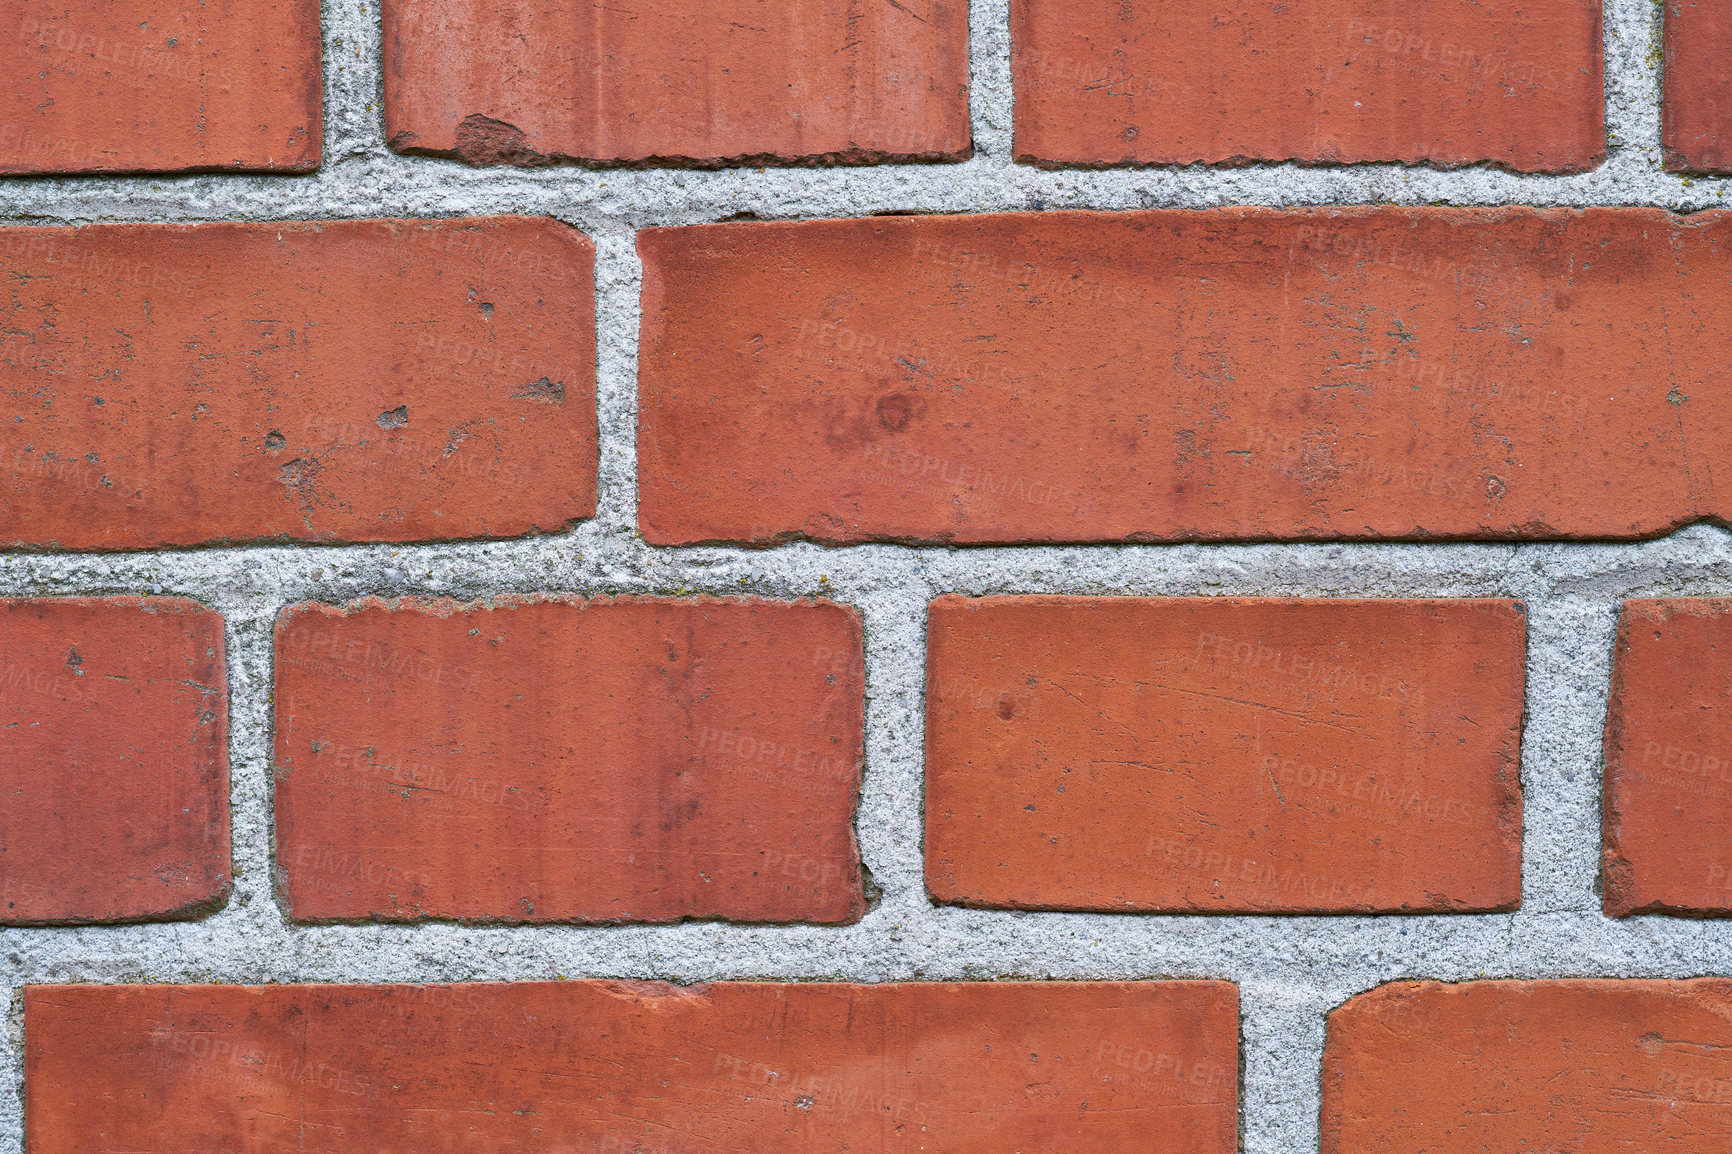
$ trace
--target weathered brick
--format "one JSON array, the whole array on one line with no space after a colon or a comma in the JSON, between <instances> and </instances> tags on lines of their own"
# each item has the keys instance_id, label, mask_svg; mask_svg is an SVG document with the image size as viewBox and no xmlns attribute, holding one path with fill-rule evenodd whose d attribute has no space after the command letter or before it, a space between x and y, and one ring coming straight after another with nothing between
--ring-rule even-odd
<instances>
[{"instance_id":1,"label":"weathered brick","mask_svg":"<svg viewBox=\"0 0 1732 1154\"><path fill-rule=\"evenodd\" d=\"M565 1150L659 1154L664 1151L1032 1151L1082 1149L1107 1154L1145 1150L1152 1131L1171 1154L1229 1154L1237 1148L1237 989L1227 982L817 984L725 983L683 988L650 983L586 982L434 986L35 986L25 988L26 1140L33 1154L180 1148L219 1150L314 1149L327 1152Z\"/></svg>"},{"instance_id":2,"label":"weathered brick","mask_svg":"<svg viewBox=\"0 0 1732 1154\"><path fill-rule=\"evenodd\" d=\"M1618 630L1605 741L1602 902L1608 915L1619 917L1641 912L1732 915L1732 599L1691 598L1627 602Z\"/></svg>"},{"instance_id":3,"label":"weathered brick","mask_svg":"<svg viewBox=\"0 0 1732 1154\"><path fill-rule=\"evenodd\" d=\"M319 167L321 144L320 6L316 0L199 0L18 0L0 25L0 61L8 81L0 91L0 174L199 171L203 170L309 172Z\"/></svg>"},{"instance_id":4,"label":"weathered brick","mask_svg":"<svg viewBox=\"0 0 1732 1154\"><path fill-rule=\"evenodd\" d=\"M229 889L227 700L222 617L192 602L173 598L91 598L0 599L0 845L0 924L89 923L192 917L222 903Z\"/></svg>"},{"instance_id":5,"label":"weathered brick","mask_svg":"<svg viewBox=\"0 0 1732 1154\"><path fill-rule=\"evenodd\" d=\"M1732 1097L1732 983L1721 978L1682 981L1618 980L1484 981L1450 985L1433 982L1396 982L1355 997L1329 1015L1322 1088L1322 1154L1482 1154L1487 1151L1568 1151L1575 1154L1724 1150L1729 1136L1726 1108Z\"/></svg>"},{"instance_id":6,"label":"weathered brick","mask_svg":"<svg viewBox=\"0 0 1732 1154\"><path fill-rule=\"evenodd\" d=\"M277 814L282 889L294 917L308 920L449 918L506 922L664 922L693 917L756 921L852 922L864 911L863 884L852 822L859 786L864 721L861 627L854 611L830 603L730 600L503 598L467 606L441 600L362 601L344 609L310 603L284 612L276 630Z\"/></svg>"},{"instance_id":7,"label":"weathered brick","mask_svg":"<svg viewBox=\"0 0 1732 1154\"><path fill-rule=\"evenodd\" d=\"M13 307L0 351L0 544L96 551L259 541L417 541L555 531L594 512L596 459L593 249L587 238L554 221L528 217L465 220L0 229L0 264L13 288Z\"/></svg>"},{"instance_id":8,"label":"weathered brick","mask_svg":"<svg viewBox=\"0 0 1732 1154\"><path fill-rule=\"evenodd\" d=\"M1316 0L1305 5L1220 5L1191 0L1131 0L1115 5L1069 3L1065 0L1012 0L1016 154L1019 160L1049 165L1177 164L1283 160L1317 163L1393 161L1454 166L1488 161L1517 171L1570 172L1596 167L1606 156L1601 8L1597 0L1436 0L1420 5L1354 0Z\"/></svg>"},{"instance_id":9,"label":"weathered brick","mask_svg":"<svg viewBox=\"0 0 1732 1154\"><path fill-rule=\"evenodd\" d=\"M438 4L384 0L385 116L390 145L401 151L457 157L473 165L536 165L571 161L645 166L872 162L889 158L964 159L970 154L966 0L917 0L881 5L778 5L755 0L716 0L633 9L580 4L573 0L467 0Z\"/></svg>"},{"instance_id":10,"label":"weathered brick","mask_svg":"<svg viewBox=\"0 0 1732 1154\"><path fill-rule=\"evenodd\" d=\"M1498 600L1256 600L1218 598L948 597L932 603L928 629L926 863L928 888L938 902L1023 909L1260 912L1478 911L1514 909L1520 902L1521 802L1518 778L1526 622L1520 603Z\"/></svg>"},{"instance_id":11,"label":"weathered brick","mask_svg":"<svg viewBox=\"0 0 1732 1154\"><path fill-rule=\"evenodd\" d=\"M640 232L644 271L639 450L641 532L653 543L895 540L961 542L1289 539L1528 539L1645 537L1728 512L1704 455L1732 441L1732 375L1721 335L1732 328L1732 214L1708 211L1683 218L1648 209L1239 209L1118 213L1063 212L707 225Z\"/></svg>"},{"instance_id":12,"label":"weathered brick","mask_svg":"<svg viewBox=\"0 0 1732 1154\"><path fill-rule=\"evenodd\" d=\"M1671 170L1732 174L1732 0L1666 0L1664 7L1664 44L1662 136L1666 167Z\"/></svg>"}]
</instances>

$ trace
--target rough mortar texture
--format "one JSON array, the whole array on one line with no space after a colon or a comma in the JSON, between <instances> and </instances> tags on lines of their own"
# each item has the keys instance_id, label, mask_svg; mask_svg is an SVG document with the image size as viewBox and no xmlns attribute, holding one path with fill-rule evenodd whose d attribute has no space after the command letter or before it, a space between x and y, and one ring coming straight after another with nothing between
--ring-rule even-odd
<instances>
[{"instance_id":1,"label":"rough mortar texture","mask_svg":"<svg viewBox=\"0 0 1732 1154\"><path fill-rule=\"evenodd\" d=\"M631 234L637 227L711 221L746 212L765 218L816 218L890 211L951 212L1251 204L1648 205L1686 211L1725 205L1729 182L1664 174L1659 149L1659 5L1647 0L1607 0L1608 161L1592 172L1564 177L1390 166L1044 171L1011 164L1007 0L975 0L971 10L974 158L964 164L728 171L481 170L388 152L381 122L380 13L368 0L325 3L325 165L306 177L61 178L0 181L0 215L9 223L248 220L525 213L554 215L597 240L601 452L599 517L566 535L504 542L397 547L230 548L121 555L0 555L0 595L159 593L195 598L228 617L235 891L226 909L202 921L169 925L0 930L0 982L12 992L11 1039L0 1058L18 1093L0 1096L0 1154L22 1149L19 985L43 982L387 982L613 976L686 982L728 978L814 980L1223 978L1243 991L1243 1148L1253 1154L1316 1151L1324 1014L1358 992L1400 978L1677 977L1732 974L1732 922L1603 917L1597 892L1602 731L1617 613L1625 597L1732 594L1732 533L1700 525L1652 542L1614 545L1338 545L921 549L885 546L650 549L634 534L638 263ZM865 617L868 733L858 838L879 897L862 921L850 927L738 926L709 922L657 927L290 926L271 889L271 628L277 610L295 601L423 594L469 598L505 592L822 595L857 607ZM925 605L941 593L1515 597L1529 606L1523 905L1510 915L1285 917L1071 915L934 908L925 896L920 845Z\"/></svg>"}]
</instances>

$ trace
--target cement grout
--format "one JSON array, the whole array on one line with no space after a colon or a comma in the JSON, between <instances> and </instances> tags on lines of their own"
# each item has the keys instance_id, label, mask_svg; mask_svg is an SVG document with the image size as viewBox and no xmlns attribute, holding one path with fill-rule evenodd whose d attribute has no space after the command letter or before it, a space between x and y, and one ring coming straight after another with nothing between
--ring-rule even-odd
<instances>
[{"instance_id":1,"label":"cement grout","mask_svg":"<svg viewBox=\"0 0 1732 1154\"><path fill-rule=\"evenodd\" d=\"M1610 158L1599 171L1566 177L1370 166L1045 172L1011 164L1008 0L971 0L973 159L963 164L726 171L470 170L451 162L393 156L382 145L378 4L368 0L325 2L325 169L312 177L65 178L0 180L0 219L15 223L306 219L392 215L549 214L586 231L597 241L600 500L597 518L556 537L416 546L248 547L110 555L0 554L0 596L160 592L195 597L227 616L235 888L227 908L199 923L0 931L0 987L68 981L432 981L626 977L683 981L1213 977L1239 982L1243 1009L1245 1149L1254 1154L1316 1150L1324 1013L1353 994L1397 978L1732 975L1732 922L1643 917L1615 923L1598 912L1600 747L1613 633L1621 601L1631 596L1732 594L1732 533L1699 525L1650 542L1567 544L1342 544L916 548L899 546L651 549L636 536L636 380L641 272L632 235L639 227L708 221L743 212L778 218L854 216L875 212L1358 204L1645 205L1687 211L1724 205L1728 181L1674 177L1659 170L1656 6L1644 0L1616 0L1605 7ZM420 593L459 597L535 592L831 596L865 615L868 734L858 836L880 899L859 925L837 928L691 923L668 927L289 926L273 894L271 816L271 624L280 608L300 600ZM1525 816L1522 909L1510 914L1361 917L1144 916L1017 913L936 908L925 898L921 856L926 602L942 592L1282 596L1517 596L1528 604L1527 716L1522 761ZM20 1095L0 1098L0 1154L22 1151L22 1039L15 1016L0 1067Z\"/></svg>"}]
</instances>

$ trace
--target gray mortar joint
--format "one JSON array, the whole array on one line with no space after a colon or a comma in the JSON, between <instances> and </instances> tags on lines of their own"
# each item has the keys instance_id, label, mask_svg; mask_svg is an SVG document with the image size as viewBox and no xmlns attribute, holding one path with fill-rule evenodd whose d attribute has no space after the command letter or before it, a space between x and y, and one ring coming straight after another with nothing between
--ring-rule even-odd
<instances>
[{"instance_id":1,"label":"gray mortar joint","mask_svg":"<svg viewBox=\"0 0 1732 1154\"><path fill-rule=\"evenodd\" d=\"M1316 1151L1324 1014L1353 994L1398 978L1673 977L1732 974L1732 923L1643 916L1616 923L1601 915L1598 896L1600 746L1619 603L1630 596L1732 595L1732 534L1697 525L1660 540L1630 544L1129 546L1115 547L650 549L635 535L635 397L640 271L631 234L643 226L707 222L746 212L765 218L849 217L889 211L962 212L1255 205L1642 205L1689 211L1725 205L1728 180L1682 179L1660 169L1657 3L1617 0L1605 6L1609 158L1599 170L1572 176L1522 176L1481 167L1446 171L1385 165L1046 171L1011 164L1008 0L974 0L971 7L973 159L963 164L717 171L471 170L453 162L395 156L383 145L379 11L364 0L328 0L324 7L325 167L315 175L0 180L0 214L9 224L547 214L597 239L601 455L599 516L563 535L512 541L406 546L220 548L118 555L0 555L0 596L163 592L199 599L228 617L235 890L225 909L197 923L0 931L0 964L15 1013L0 1059L16 1093L0 1096L0 1154L22 1151L22 1056L17 987L42 982L425 982L610 977L670 980L1228 979L1242 989L1243 1149L1254 1154ZM287 603L420 593L464 598L533 592L826 595L864 613L867 655L866 775L856 823L864 859L883 896L860 924L839 928L691 923L668 927L291 926L274 900L271 873L271 622ZM1522 769L1525 815L1522 907L1512 914L1361 917L1123 916L999 912L932 907L923 888L921 848L925 604L942 592L1332 596L1513 596L1527 602L1530 646Z\"/></svg>"}]
</instances>

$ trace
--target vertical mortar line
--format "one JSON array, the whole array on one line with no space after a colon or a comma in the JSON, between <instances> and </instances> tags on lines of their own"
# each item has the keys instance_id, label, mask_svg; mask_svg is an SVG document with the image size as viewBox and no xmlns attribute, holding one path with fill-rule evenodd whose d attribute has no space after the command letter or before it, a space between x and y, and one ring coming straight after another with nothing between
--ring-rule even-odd
<instances>
[{"instance_id":1,"label":"vertical mortar line","mask_svg":"<svg viewBox=\"0 0 1732 1154\"><path fill-rule=\"evenodd\" d=\"M0 1154L22 1154L23 1147L24 1075L24 1024L21 987L1 988L7 1009L5 1045L0 1045L0 1085L10 1086L12 1093L0 1094Z\"/></svg>"},{"instance_id":2,"label":"vertical mortar line","mask_svg":"<svg viewBox=\"0 0 1732 1154\"><path fill-rule=\"evenodd\" d=\"M1604 0L1605 95L1609 177L1620 200L1626 192L1626 180L1657 176L1662 162L1659 146L1660 131L1661 9L1665 0Z\"/></svg>"},{"instance_id":3,"label":"vertical mortar line","mask_svg":"<svg viewBox=\"0 0 1732 1154\"><path fill-rule=\"evenodd\" d=\"M931 913L924 882L923 855L924 710L926 607L929 593L922 578L891 582L858 598L864 617L866 680L865 773L856 824L863 860L882 892L883 911L902 927Z\"/></svg>"},{"instance_id":4,"label":"vertical mortar line","mask_svg":"<svg viewBox=\"0 0 1732 1154\"><path fill-rule=\"evenodd\" d=\"M324 150L320 173L316 177L291 179L316 179L336 197L341 198L345 181L330 172L340 159L374 156L389 158L383 123L383 34L378 0L323 0L321 13L323 86ZM315 194L318 201L325 202L331 196Z\"/></svg>"},{"instance_id":5,"label":"vertical mortar line","mask_svg":"<svg viewBox=\"0 0 1732 1154\"><path fill-rule=\"evenodd\" d=\"M1012 164L1011 133L1013 106L1010 54L1011 42L1008 26L1010 0L969 0L970 116L976 162L995 168L1009 168Z\"/></svg>"},{"instance_id":6,"label":"vertical mortar line","mask_svg":"<svg viewBox=\"0 0 1732 1154\"><path fill-rule=\"evenodd\" d=\"M1312 985L1301 986L1277 973L1266 978L1240 977L1241 1099L1241 1135L1245 1154L1290 1154L1320 1148L1321 1073L1327 1012L1341 1000Z\"/></svg>"},{"instance_id":7,"label":"vertical mortar line","mask_svg":"<svg viewBox=\"0 0 1732 1154\"><path fill-rule=\"evenodd\" d=\"M604 537L617 538L628 548L636 543L638 496L637 474L638 352L642 266L635 248L636 233L627 231L593 236L596 254L597 368L597 412L599 443L598 499L595 527Z\"/></svg>"},{"instance_id":8,"label":"vertical mortar line","mask_svg":"<svg viewBox=\"0 0 1732 1154\"><path fill-rule=\"evenodd\" d=\"M274 785L273 778L273 667L272 636L277 607L225 612L230 703L230 759L231 853L234 872L234 889L227 907L216 916L222 923L245 922L248 935L281 932L286 920L276 907L273 844Z\"/></svg>"},{"instance_id":9,"label":"vertical mortar line","mask_svg":"<svg viewBox=\"0 0 1732 1154\"><path fill-rule=\"evenodd\" d=\"M1547 914L1566 913L1592 921L1600 916L1600 900L1595 891L1599 874L1601 749L1613 638L1621 601L1590 601L1573 597L1537 597L1527 601L1529 627L1525 721L1522 746L1522 782L1524 795L1523 902L1515 920L1530 924Z\"/></svg>"}]
</instances>

